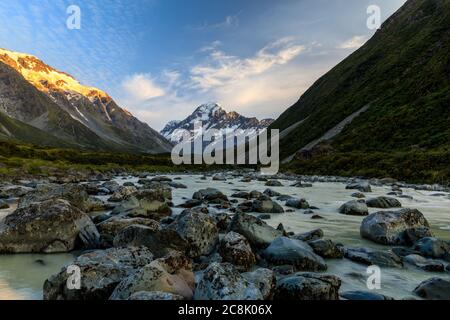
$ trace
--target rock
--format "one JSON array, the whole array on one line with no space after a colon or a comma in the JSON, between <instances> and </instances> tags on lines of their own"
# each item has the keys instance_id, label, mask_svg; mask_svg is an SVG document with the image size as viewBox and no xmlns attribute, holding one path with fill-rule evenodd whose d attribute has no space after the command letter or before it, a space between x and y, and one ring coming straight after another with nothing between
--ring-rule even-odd
<instances>
[{"instance_id":1,"label":"rock","mask_svg":"<svg viewBox=\"0 0 450 320\"><path fill-rule=\"evenodd\" d=\"M252 266L256 263L256 259L253 253L249 243L246 238L239 234L232 231L225 235L225 236L220 242L219 252L222 257L224 262L228 262L233 264L237 269L243 271L247 271Z\"/></svg>"},{"instance_id":2,"label":"rock","mask_svg":"<svg viewBox=\"0 0 450 320\"><path fill-rule=\"evenodd\" d=\"M225 195L220 191L216 189L212 188L206 188L208 189L203 189L196 192L194 194L192 198L196 200L205 201L221 200L228 201L228 199L226 195Z\"/></svg>"},{"instance_id":3,"label":"rock","mask_svg":"<svg viewBox=\"0 0 450 320\"><path fill-rule=\"evenodd\" d=\"M445 270L445 265L441 262L434 260L428 260L425 258L419 255L412 254L404 257L403 261L426 271L435 272L444 272Z\"/></svg>"},{"instance_id":4,"label":"rock","mask_svg":"<svg viewBox=\"0 0 450 320\"><path fill-rule=\"evenodd\" d=\"M293 238L302 241L307 242L323 238L324 234L322 229L315 229L315 230L305 233L295 235Z\"/></svg>"},{"instance_id":5,"label":"rock","mask_svg":"<svg viewBox=\"0 0 450 320\"><path fill-rule=\"evenodd\" d=\"M258 219L265 220L269 220L271 219L271 215L269 214L261 214L257 216Z\"/></svg>"},{"instance_id":6,"label":"rock","mask_svg":"<svg viewBox=\"0 0 450 320\"><path fill-rule=\"evenodd\" d=\"M316 220L320 219L324 219L325 218L319 215L315 214L310 218Z\"/></svg>"},{"instance_id":7,"label":"rock","mask_svg":"<svg viewBox=\"0 0 450 320\"><path fill-rule=\"evenodd\" d=\"M348 259L355 262L360 263L367 265L377 265L381 267L389 267L402 268L403 264L401 260L398 256L391 252L373 250L365 248L346 248L344 251L344 256Z\"/></svg>"},{"instance_id":8,"label":"rock","mask_svg":"<svg viewBox=\"0 0 450 320\"><path fill-rule=\"evenodd\" d=\"M314 214L314 211L309 209L307 210L306 210L302 213L306 215L310 215Z\"/></svg>"},{"instance_id":9,"label":"rock","mask_svg":"<svg viewBox=\"0 0 450 320\"><path fill-rule=\"evenodd\" d=\"M372 198L367 200L366 201L367 206L373 208L397 208L401 207L401 204L397 199L389 197L385 197L381 196L381 197Z\"/></svg>"},{"instance_id":10,"label":"rock","mask_svg":"<svg viewBox=\"0 0 450 320\"><path fill-rule=\"evenodd\" d=\"M99 250L84 254L78 257L71 265L75 266L79 268L82 276L81 287L79 290L70 290L67 286L67 282L72 273L65 267L57 274L52 276L44 282L44 300L104 300L108 299L116 286L125 278L132 274L137 270L150 263L154 259L152 254L147 248L126 247L128 248L114 248L106 250Z\"/></svg>"},{"instance_id":11,"label":"rock","mask_svg":"<svg viewBox=\"0 0 450 320\"><path fill-rule=\"evenodd\" d=\"M250 194L247 192L237 192L231 195L232 198L245 199L250 199Z\"/></svg>"},{"instance_id":12,"label":"rock","mask_svg":"<svg viewBox=\"0 0 450 320\"><path fill-rule=\"evenodd\" d=\"M263 193L262 193L258 191L254 190L249 193L250 199L256 199L260 198L264 196Z\"/></svg>"},{"instance_id":13,"label":"rock","mask_svg":"<svg viewBox=\"0 0 450 320\"><path fill-rule=\"evenodd\" d=\"M173 182L169 182L169 186L176 189L187 189L187 186L181 183Z\"/></svg>"},{"instance_id":14,"label":"rock","mask_svg":"<svg viewBox=\"0 0 450 320\"><path fill-rule=\"evenodd\" d=\"M65 200L56 199L32 204L30 206L18 209L6 217L0 225L0 253L46 253L69 252L80 247L80 243L86 248L94 248L98 246L100 236L92 220L85 214Z\"/></svg>"},{"instance_id":15,"label":"rock","mask_svg":"<svg viewBox=\"0 0 450 320\"><path fill-rule=\"evenodd\" d=\"M360 232L362 237L373 241L377 243L388 245L411 245L415 237L431 236L431 233L428 222L420 211L409 209L403 209L398 211L389 211L377 212L370 215L363 220L361 225Z\"/></svg>"},{"instance_id":16,"label":"rock","mask_svg":"<svg viewBox=\"0 0 450 320\"><path fill-rule=\"evenodd\" d=\"M197 212L187 209L181 213L173 223L168 226L168 228L178 233L178 235L188 243L187 255L192 258L210 254L218 243L219 239L219 233L215 221L210 216L200 212Z\"/></svg>"},{"instance_id":17,"label":"rock","mask_svg":"<svg viewBox=\"0 0 450 320\"><path fill-rule=\"evenodd\" d=\"M184 203L180 205L178 205L178 207L183 208L189 209L192 208L197 207L201 205L202 205L202 201L194 199L190 199L192 200L188 200Z\"/></svg>"},{"instance_id":18,"label":"rock","mask_svg":"<svg viewBox=\"0 0 450 320\"><path fill-rule=\"evenodd\" d=\"M270 180L265 183L265 186L274 187L282 187L283 185L282 183L276 180Z\"/></svg>"},{"instance_id":19,"label":"rock","mask_svg":"<svg viewBox=\"0 0 450 320\"><path fill-rule=\"evenodd\" d=\"M375 292L363 291L347 291L340 294L341 297L348 300L361 300L359 301L365 300L374 301L395 300L392 298Z\"/></svg>"},{"instance_id":20,"label":"rock","mask_svg":"<svg viewBox=\"0 0 450 320\"><path fill-rule=\"evenodd\" d=\"M442 240L435 238L430 237L426 237L419 240L414 244L413 249L420 252L423 256L438 259L442 259L450 262L450 245L446 242Z\"/></svg>"},{"instance_id":21,"label":"rock","mask_svg":"<svg viewBox=\"0 0 450 320\"><path fill-rule=\"evenodd\" d=\"M314 186L310 183L304 183L300 181L297 182L291 185L292 187L307 188Z\"/></svg>"},{"instance_id":22,"label":"rock","mask_svg":"<svg viewBox=\"0 0 450 320\"><path fill-rule=\"evenodd\" d=\"M282 195L280 193L270 189L266 189L263 193L265 195L269 197L277 197Z\"/></svg>"},{"instance_id":23,"label":"rock","mask_svg":"<svg viewBox=\"0 0 450 320\"><path fill-rule=\"evenodd\" d=\"M398 256L403 258L409 255L420 255L420 252L413 250L409 248L403 247L392 247L392 252Z\"/></svg>"},{"instance_id":24,"label":"rock","mask_svg":"<svg viewBox=\"0 0 450 320\"><path fill-rule=\"evenodd\" d=\"M172 182L172 179L166 176L157 176L153 178L149 181L154 182Z\"/></svg>"},{"instance_id":25,"label":"rock","mask_svg":"<svg viewBox=\"0 0 450 320\"><path fill-rule=\"evenodd\" d=\"M196 276L196 288L194 298L196 300L262 300L263 296L260 290L255 285L240 274L232 264L226 263L212 263L203 271L199 272Z\"/></svg>"},{"instance_id":26,"label":"rock","mask_svg":"<svg viewBox=\"0 0 450 320\"><path fill-rule=\"evenodd\" d=\"M27 207L33 203L38 203L53 199L63 199L69 201L74 206L84 212L88 212L93 211L93 207L98 206L98 199L89 197L83 185L79 184L67 184L59 185L47 184L45 185L40 185L34 190L28 193L19 200L18 208L22 208Z\"/></svg>"},{"instance_id":27,"label":"rock","mask_svg":"<svg viewBox=\"0 0 450 320\"><path fill-rule=\"evenodd\" d=\"M171 210L169 206L169 203L172 197L171 194L171 190L166 188L158 188L156 189L148 189L140 190L126 197L126 198L121 204L114 208L112 214L116 215L120 214L135 218L136 217L158 220L171 214Z\"/></svg>"},{"instance_id":28,"label":"rock","mask_svg":"<svg viewBox=\"0 0 450 320\"><path fill-rule=\"evenodd\" d=\"M314 240L307 242L310 247L312 247L312 248L315 253L323 258L338 259L339 259L343 258L344 254L342 249L335 244L330 240L320 239L316 239L318 240Z\"/></svg>"},{"instance_id":29,"label":"rock","mask_svg":"<svg viewBox=\"0 0 450 320\"><path fill-rule=\"evenodd\" d=\"M194 275L192 269L192 264L189 258L178 252L174 252L165 257L153 261L136 272L120 282L111 295L110 300L124 300L129 299L132 295L142 291L159 291L181 296L187 300L192 299L195 286Z\"/></svg>"},{"instance_id":30,"label":"rock","mask_svg":"<svg viewBox=\"0 0 450 320\"><path fill-rule=\"evenodd\" d=\"M174 250L184 252L188 248L188 243L180 237L178 233L172 230L164 228L155 228L155 226L133 225L127 227L120 231L114 239L112 244L116 247L136 246L145 246L158 258L162 257Z\"/></svg>"},{"instance_id":31,"label":"rock","mask_svg":"<svg viewBox=\"0 0 450 320\"><path fill-rule=\"evenodd\" d=\"M132 182L126 182L122 184L124 185L122 186L127 187L136 187L136 185Z\"/></svg>"},{"instance_id":32,"label":"rock","mask_svg":"<svg viewBox=\"0 0 450 320\"><path fill-rule=\"evenodd\" d=\"M108 244L112 246L114 239L120 231L132 225L140 225L149 227L154 230L159 230L160 226L158 222L154 220L142 218L130 218L124 217L116 216L108 219L98 224L97 227L103 241Z\"/></svg>"},{"instance_id":33,"label":"rock","mask_svg":"<svg viewBox=\"0 0 450 320\"><path fill-rule=\"evenodd\" d=\"M284 213L284 211L283 207L276 202L271 200L267 198L262 197L258 199L253 201L252 209L254 212L263 213Z\"/></svg>"},{"instance_id":34,"label":"rock","mask_svg":"<svg viewBox=\"0 0 450 320\"><path fill-rule=\"evenodd\" d=\"M34 190L33 189L33 188L21 186L6 186L8 187L3 187L0 191L0 199L17 198L23 197L24 196L28 193Z\"/></svg>"},{"instance_id":35,"label":"rock","mask_svg":"<svg viewBox=\"0 0 450 320\"><path fill-rule=\"evenodd\" d=\"M373 192L369 183L365 181L361 181L359 182L352 183L346 186L346 189L351 190L358 190L361 192Z\"/></svg>"},{"instance_id":36,"label":"rock","mask_svg":"<svg viewBox=\"0 0 450 320\"><path fill-rule=\"evenodd\" d=\"M230 230L238 233L244 236L254 248L264 248L268 246L274 240L278 237L282 235L282 232L268 225L263 221L253 216L242 213L234 215L230 225Z\"/></svg>"},{"instance_id":37,"label":"rock","mask_svg":"<svg viewBox=\"0 0 450 320\"><path fill-rule=\"evenodd\" d=\"M275 274L272 270L264 268L259 268L251 272L242 273L242 275L246 280L255 285L255 287L259 289L261 293L264 300L268 300L272 298L273 292L275 288L276 283L276 279Z\"/></svg>"},{"instance_id":38,"label":"rock","mask_svg":"<svg viewBox=\"0 0 450 320\"><path fill-rule=\"evenodd\" d=\"M289 207L299 209L307 209L309 208L309 204L308 203L305 199L297 199L291 198L293 199L288 199L286 202L286 206Z\"/></svg>"},{"instance_id":39,"label":"rock","mask_svg":"<svg viewBox=\"0 0 450 320\"><path fill-rule=\"evenodd\" d=\"M185 300L183 299L185 298L180 295L169 293L168 292L154 291L148 292L150 291L142 291L132 294L128 299L128 300L141 301L162 301L181 300Z\"/></svg>"},{"instance_id":40,"label":"rock","mask_svg":"<svg viewBox=\"0 0 450 320\"><path fill-rule=\"evenodd\" d=\"M8 209L10 207L9 204L4 201L0 200L0 210L4 209Z\"/></svg>"},{"instance_id":41,"label":"rock","mask_svg":"<svg viewBox=\"0 0 450 320\"><path fill-rule=\"evenodd\" d=\"M224 232L228 230L231 222L231 217L228 213L224 212L215 212L213 213L209 213L210 216L214 221L220 233L222 231Z\"/></svg>"},{"instance_id":42,"label":"rock","mask_svg":"<svg viewBox=\"0 0 450 320\"><path fill-rule=\"evenodd\" d=\"M120 186L108 200L110 202L120 202L124 200L127 196L129 196L138 191L138 190L136 187L132 186L122 186L121 188Z\"/></svg>"},{"instance_id":43,"label":"rock","mask_svg":"<svg viewBox=\"0 0 450 320\"><path fill-rule=\"evenodd\" d=\"M361 199L366 197L365 196L364 194L360 192L355 192L357 193L354 193L350 196Z\"/></svg>"},{"instance_id":44,"label":"rock","mask_svg":"<svg viewBox=\"0 0 450 320\"><path fill-rule=\"evenodd\" d=\"M397 197L405 199L412 200L414 199L412 196L408 195L400 195Z\"/></svg>"},{"instance_id":45,"label":"rock","mask_svg":"<svg viewBox=\"0 0 450 320\"><path fill-rule=\"evenodd\" d=\"M221 175L214 175L212 179L214 181L225 181L227 180L225 176Z\"/></svg>"},{"instance_id":46,"label":"rock","mask_svg":"<svg viewBox=\"0 0 450 320\"><path fill-rule=\"evenodd\" d=\"M272 242L268 248L263 251L262 255L271 265L282 265L286 264L295 266L297 270L306 271L322 271L327 269L326 263L320 256L316 255L309 245L302 241L285 237L279 237Z\"/></svg>"},{"instance_id":47,"label":"rock","mask_svg":"<svg viewBox=\"0 0 450 320\"><path fill-rule=\"evenodd\" d=\"M450 281L444 279L438 278L432 278L423 282L417 287L414 289L414 293L420 297L429 300L450 300Z\"/></svg>"},{"instance_id":48,"label":"rock","mask_svg":"<svg viewBox=\"0 0 450 320\"><path fill-rule=\"evenodd\" d=\"M112 180L113 181L108 181L104 182L101 186L109 190L111 192L109 193L114 193L119 190L120 186L116 181Z\"/></svg>"},{"instance_id":49,"label":"rock","mask_svg":"<svg viewBox=\"0 0 450 320\"><path fill-rule=\"evenodd\" d=\"M365 202L360 200L360 201L353 200L344 204L340 207L339 211L341 214L359 216L364 216L368 215L368 208Z\"/></svg>"},{"instance_id":50,"label":"rock","mask_svg":"<svg viewBox=\"0 0 450 320\"><path fill-rule=\"evenodd\" d=\"M341 280L337 277L332 275L309 273L302 273L300 272L283 278L279 281L277 283L274 295L274 300L331 300L339 300L339 289L341 285Z\"/></svg>"}]
</instances>

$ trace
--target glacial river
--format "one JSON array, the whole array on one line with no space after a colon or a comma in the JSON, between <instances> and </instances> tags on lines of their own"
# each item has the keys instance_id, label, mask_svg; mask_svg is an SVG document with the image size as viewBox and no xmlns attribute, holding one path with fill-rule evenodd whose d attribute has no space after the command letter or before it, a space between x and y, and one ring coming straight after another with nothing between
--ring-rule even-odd
<instances>
[{"instance_id":1,"label":"glacial river","mask_svg":"<svg viewBox=\"0 0 450 320\"><path fill-rule=\"evenodd\" d=\"M312 188L289 187L292 181L280 180L285 187L270 187L282 194L305 198L311 205L320 208L314 211L325 219L313 220L310 215L303 214L303 210L297 210L293 213L273 214L271 219L266 222L275 227L280 223L284 224L285 230L297 233L310 231L319 228L323 229L325 237L346 246L371 248L385 250L390 249L360 238L359 229L363 217L347 216L338 213L339 207L347 201L355 199L350 196L356 190L345 190L345 184L339 183L314 183ZM52 274L58 272L63 265L72 262L74 254L40 255L26 255L0 255L0 299L41 299L43 282ZM446 240L450 240L450 193L443 196L431 196L437 192L403 189L403 193L413 197L413 200L403 198L399 199L403 207L419 209L425 216L429 222L436 237ZM382 268L381 281L381 289L376 292L399 299L413 298L413 289L421 282L434 276L450 279L450 273L436 273L426 272L407 264L403 269L389 268ZM200 180L200 176L177 176L183 179L178 181L186 185L188 189L173 189L173 200L176 205L183 203L186 197L190 199L195 191L209 187L217 188L230 197L236 191L249 191L256 190L261 192L265 190L264 182L254 181L250 183L239 182L240 178L230 179L223 181ZM334 260L327 259L328 269L327 273L334 274L342 278L342 284L341 291L356 290L368 290L366 284L366 266L352 262L346 259ZM373 193L366 193L367 197L381 196L391 191L389 187L378 187L372 186ZM127 181L136 182L138 178L117 178L118 183L123 183ZM10 213L15 207L5 210L0 210L0 219ZM381 209L370 209L370 213L378 211ZM174 209L174 213L179 213L181 209Z\"/></svg>"}]
</instances>

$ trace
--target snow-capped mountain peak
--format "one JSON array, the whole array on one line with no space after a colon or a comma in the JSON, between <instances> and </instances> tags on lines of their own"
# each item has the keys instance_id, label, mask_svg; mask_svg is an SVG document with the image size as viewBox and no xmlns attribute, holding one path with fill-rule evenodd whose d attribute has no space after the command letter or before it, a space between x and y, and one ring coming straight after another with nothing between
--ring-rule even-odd
<instances>
[{"instance_id":1,"label":"snow-capped mountain peak","mask_svg":"<svg viewBox=\"0 0 450 320\"><path fill-rule=\"evenodd\" d=\"M244 130L253 130L264 129L270 125L273 121L273 119L267 119L259 121L258 119L245 117L234 111L228 112L216 103L212 102L210 103L202 104L194 110L194 112L185 119L181 121L170 121L161 132L162 135L173 142L179 142L181 135L174 135L175 130L180 129L188 130L188 131L193 132L195 123L201 121L204 129L220 129L228 132L232 132L239 129Z\"/></svg>"}]
</instances>

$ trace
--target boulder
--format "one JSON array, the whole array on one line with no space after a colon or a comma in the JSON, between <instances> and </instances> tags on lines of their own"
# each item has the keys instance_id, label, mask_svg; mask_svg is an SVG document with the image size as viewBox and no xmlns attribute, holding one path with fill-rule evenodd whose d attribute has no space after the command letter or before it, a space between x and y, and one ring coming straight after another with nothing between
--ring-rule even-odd
<instances>
[{"instance_id":1,"label":"boulder","mask_svg":"<svg viewBox=\"0 0 450 320\"><path fill-rule=\"evenodd\" d=\"M221 200L228 201L228 200L227 196L217 189L212 188L208 188L206 189L202 189L194 193L193 197L192 198L196 200L204 201L208 201Z\"/></svg>"},{"instance_id":2,"label":"boulder","mask_svg":"<svg viewBox=\"0 0 450 320\"><path fill-rule=\"evenodd\" d=\"M276 239L262 252L262 256L272 265L293 265L298 271L322 271L327 269L327 266L325 262L320 256L316 255L311 247L306 243L299 240L284 237L280 237Z\"/></svg>"},{"instance_id":3,"label":"boulder","mask_svg":"<svg viewBox=\"0 0 450 320\"><path fill-rule=\"evenodd\" d=\"M273 292L275 288L276 283L276 279L275 274L272 270L264 268L259 268L251 272L242 273L242 275L246 280L255 285L255 287L259 289L261 293L264 300L268 300L272 298Z\"/></svg>"},{"instance_id":4,"label":"boulder","mask_svg":"<svg viewBox=\"0 0 450 320\"><path fill-rule=\"evenodd\" d=\"M8 215L0 225L0 253L46 253L69 252L80 247L87 248L94 248L98 246L100 237L96 227L90 218L84 213L72 205L67 201L59 199L52 199L20 208Z\"/></svg>"},{"instance_id":5,"label":"boulder","mask_svg":"<svg viewBox=\"0 0 450 320\"><path fill-rule=\"evenodd\" d=\"M286 201L286 206L289 207L299 209L307 209L310 207L308 202L304 199L299 199L291 198Z\"/></svg>"},{"instance_id":6,"label":"boulder","mask_svg":"<svg viewBox=\"0 0 450 320\"><path fill-rule=\"evenodd\" d=\"M389 197L385 197L381 196L381 197L372 198L367 200L366 201L367 206L373 208L398 208L402 206L401 204L397 199Z\"/></svg>"},{"instance_id":7,"label":"boulder","mask_svg":"<svg viewBox=\"0 0 450 320\"><path fill-rule=\"evenodd\" d=\"M270 180L265 183L265 186L274 187L282 187L283 185L280 181L276 180Z\"/></svg>"},{"instance_id":8,"label":"boulder","mask_svg":"<svg viewBox=\"0 0 450 320\"><path fill-rule=\"evenodd\" d=\"M250 199L256 199L260 198L264 196L264 194L258 191L254 190L250 192L249 195Z\"/></svg>"},{"instance_id":9,"label":"boulder","mask_svg":"<svg viewBox=\"0 0 450 320\"><path fill-rule=\"evenodd\" d=\"M313 250L315 253L323 258L335 259L339 259L343 258L344 255L343 250L330 240L321 239L318 239L307 242L309 246L311 246Z\"/></svg>"},{"instance_id":10,"label":"boulder","mask_svg":"<svg viewBox=\"0 0 450 320\"><path fill-rule=\"evenodd\" d=\"M411 245L413 241L418 237L431 236L431 233L428 222L420 211L411 209L403 209L398 211L389 211L377 212L370 215L363 220L361 225L360 232L362 237L373 241L380 244L389 245Z\"/></svg>"},{"instance_id":11,"label":"boulder","mask_svg":"<svg viewBox=\"0 0 450 320\"><path fill-rule=\"evenodd\" d=\"M225 235L225 237L221 239L220 243L219 252L222 257L224 262L228 262L233 264L237 269L242 271L246 271L257 262L254 254L247 239L241 235L235 232L231 231Z\"/></svg>"},{"instance_id":12,"label":"boulder","mask_svg":"<svg viewBox=\"0 0 450 320\"><path fill-rule=\"evenodd\" d=\"M357 190L361 192L372 192L372 190L370 184L366 181L359 181L361 182L357 182L349 184L346 187L346 189L351 190Z\"/></svg>"},{"instance_id":13,"label":"boulder","mask_svg":"<svg viewBox=\"0 0 450 320\"><path fill-rule=\"evenodd\" d=\"M276 202L271 200L270 198L261 197L258 199L253 201L252 209L253 207L253 212L264 213L284 213L284 211L283 207Z\"/></svg>"},{"instance_id":14,"label":"boulder","mask_svg":"<svg viewBox=\"0 0 450 320\"><path fill-rule=\"evenodd\" d=\"M136 187L132 186L122 186L121 188L120 186L108 200L110 202L120 202L122 201L127 197L138 191L138 190Z\"/></svg>"},{"instance_id":15,"label":"boulder","mask_svg":"<svg viewBox=\"0 0 450 320\"><path fill-rule=\"evenodd\" d=\"M10 186L2 187L0 191L0 199L17 198L23 197L24 196L28 193L34 190L30 187L11 185L13 186Z\"/></svg>"},{"instance_id":16,"label":"boulder","mask_svg":"<svg viewBox=\"0 0 450 320\"><path fill-rule=\"evenodd\" d=\"M237 192L232 194L231 196L232 198L243 199L250 199L250 196L249 192L244 192L240 191L242 192Z\"/></svg>"},{"instance_id":17,"label":"boulder","mask_svg":"<svg viewBox=\"0 0 450 320\"><path fill-rule=\"evenodd\" d=\"M365 291L347 291L340 294L341 297L347 300L372 301L376 301L395 300L392 298L375 292Z\"/></svg>"},{"instance_id":18,"label":"boulder","mask_svg":"<svg viewBox=\"0 0 450 320\"><path fill-rule=\"evenodd\" d=\"M126 248L114 248L89 252L78 257L71 265L78 268L82 277L80 282L81 286L79 290L68 289L67 282L72 273L66 265L58 274L52 276L44 282L44 300L104 300L108 299L117 285L125 278L132 274L139 269L150 263L153 259L153 254L146 248L128 247Z\"/></svg>"},{"instance_id":19,"label":"boulder","mask_svg":"<svg viewBox=\"0 0 450 320\"><path fill-rule=\"evenodd\" d=\"M0 210L7 209L10 207L8 203L2 200L0 200Z\"/></svg>"},{"instance_id":20,"label":"boulder","mask_svg":"<svg viewBox=\"0 0 450 320\"><path fill-rule=\"evenodd\" d=\"M225 176L218 174L217 174L213 176L212 179L214 181L225 181L227 180Z\"/></svg>"},{"instance_id":21,"label":"boulder","mask_svg":"<svg viewBox=\"0 0 450 320\"><path fill-rule=\"evenodd\" d=\"M228 263L212 263L204 270L196 274L196 286L194 298L196 300L262 300L263 296L260 290L251 282L241 275L233 265Z\"/></svg>"},{"instance_id":22,"label":"boulder","mask_svg":"<svg viewBox=\"0 0 450 320\"><path fill-rule=\"evenodd\" d=\"M435 272L444 272L445 270L445 266L442 262L434 260L429 260L419 255L412 254L404 257L403 260L406 263L408 263L426 271Z\"/></svg>"},{"instance_id":23,"label":"boulder","mask_svg":"<svg viewBox=\"0 0 450 320\"><path fill-rule=\"evenodd\" d=\"M450 245L446 242L442 240L436 238L430 237L426 237L419 240L414 244L413 249L421 253L423 256L438 259L442 259L450 262Z\"/></svg>"},{"instance_id":24,"label":"boulder","mask_svg":"<svg viewBox=\"0 0 450 320\"><path fill-rule=\"evenodd\" d=\"M181 183L175 182L171 182L170 181L169 186L176 189L187 189L187 186Z\"/></svg>"},{"instance_id":25,"label":"boulder","mask_svg":"<svg viewBox=\"0 0 450 320\"><path fill-rule=\"evenodd\" d=\"M98 224L97 223L97 228L101 236L102 241L112 245L114 239L119 232L128 227L132 225L141 225L149 227L155 230L159 230L159 223L154 220L142 218L130 218L118 216L114 216Z\"/></svg>"},{"instance_id":26,"label":"boulder","mask_svg":"<svg viewBox=\"0 0 450 320\"><path fill-rule=\"evenodd\" d=\"M387 267L402 268L403 266L402 260L396 255L392 252L388 251L383 251L375 250L364 248L346 248L344 251L344 256L348 259L352 261L370 266L371 265L377 265L381 267Z\"/></svg>"},{"instance_id":27,"label":"boulder","mask_svg":"<svg viewBox=\"0 0 450 320\"><path fill-rule=\"evenodd\" d=\"M360 199L365 198L365 195L364 194L360 192L355 192L357 193L354 193L351 195L352 197Z\"/></svg>"},{"instance_id":28,"label":"boulder","mask_svg":"<svg viewBox=\"0 0 450 320\"><path fill-rule=\"evenodd\" d=\"M203 204L201 200L191 199L189 200L188 200L182 204L178 205L178 207L183 208L189 209L192 208L197 207Z\"/></svg>"},{"instance_id":29,"label":"boulder","mask_svg":"<svg viewBox=\"0 0 450 320\"><path fill-rule=\"evenodd\" d=\"M206 214L188 209L186 209L179 215L173 223L168 226L168 228L176 232L188 244L187 255L192 258L210 254L214 249L218 243L219 239L219 231L213 218Z\"/></svg>"},{"instance_id":30,"label":"boulder","mask_svg":"<svg viewBox=\"0 0 450 320\"><path fill-rule=\"evenodd\" d=\"M431 278L421 283L419 286L414 289L414 293L420 297L429 300L450 300L450 281L440 278Z\"/></svg>"},{"instance_id":31,"label":"boulder","mask_svg":"<svg viewBox=\"0 0 450 320\"><path fill-rule=\"evenodd\" d=\"M341 281L338 277L331 275L311 273L304 273L300 272L295 274L287 276L278 281L276 287L274 295L274 300L332 300L339 300L339 290L341 285Z\"/></svg>"},{"instance_id":32,"label":"boulder","mask_svg":"<svg viewBox=\"0 0 450 320\"><path fill-rule=\"evenodd\" d=\"M192 270L192 265L191 260L182 254L177 252L173 252L167 256L153 261L121 281L111 295L110 300L124 300L128 299L133 295L139 292L146 291L159 291L181 296L187 300L192 300L195 285L194 274Z\"/></svg>"},{"instance_id":33,"label":"boulder","mask_svg":"<svg viewBox=\"0 0 450 320\"><path fill-rule=\"evenodd\" d=\"M111 181L107 181L102 184L101 187L108 189L110 193L114 193L119 190L120 186L116 181L112 180Z\"/></svg>"},{"instance_id":34,"label":"boulder","mask_svg":"<svg viewBox=\"0 0 450 320\"><path fill-rule=\"evenodd\" d=\"M274 240L278 237L282 235L282 232L270 226L265 222L253 216L242 213L237 213L233 218L230 225L230 230L238 233L244 236L254 248L264 248L268 246Z\"/></svg>"},{"instance_id":35,"label":"boulder","mask_svg":"<svg viewBox=\"0 0 450 320\"><path fill-rule=\"evenodd\" d=\"M269 197L276 197L281 196L281 193L278 192L271 189L267 189L262 193L265 195Z\"/></svg>"},{"instance_id":36,"label":"boulder","mask_svg":"<svg viewBox=\"0 0 450 320\"><path fill-rule=\"evenodd\" d=\"M354 200L347 202L340 207L339 211L341 214L359 216L367 216L369 212L368 213L368 208L365 202L362 200L356 201L358 200Z\"/></svg>"},{"instance_id":37,"label":"boulder","mask_svg":"<svg viewBox=\"0 0 450 320\"><path fill-rule=\"evenodd\" d=\"M173 230L164 228L160 229L155 226L136 225L132 225L125 228L117 234L113 241L113 245L116 247L137 246L145 246L158 258L162 257L174 250L185 252L189 244L184 239L180 237L178 233Z\"/></svg>"},{"instance_id":38,"label":"boulder","mask_svg":"<svg viewBox=\"0 0 450 320\"><path fill-rule=\"evenodd\" d=\"M322 229L316 229L309 232L294 235L293 238L302 241L307 242L323 238L324 234Z\"/></svg>"}]
</instances>

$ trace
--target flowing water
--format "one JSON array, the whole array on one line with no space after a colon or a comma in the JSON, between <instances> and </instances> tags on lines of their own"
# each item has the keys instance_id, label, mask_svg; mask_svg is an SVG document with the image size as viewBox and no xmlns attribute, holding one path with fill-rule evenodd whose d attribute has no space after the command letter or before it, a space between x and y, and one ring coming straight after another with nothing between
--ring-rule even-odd
<instances>
[{"instance_id":1,"label":"flowing water","mask_svg":"<svg viewBox=\"0 0 450 320\"><path fill-rule=\"evenodd\" d=\"M343 183L314 183L313 188L306 188L288 187L293 182L280 180L285 187L270 187L282 194L305 198L311 205L320 208L314 211L325 219L313 220L310 215L303 214L303 210L297 210L293 213L275 214L266 222L275 227L282 222L287 232L292 231L296 233L305 232L320 228L324 231L325 237L346 246L363 247L386 250L390 247L381 246L360 238L359 229L363 217L347 216L338 213L338 209L344 202L355 199L350 196L356 190L346 190ZM59 271L62 266L72 261L74 256L69 253L59 255L8 255L0 256L0 299L42 299L42 285L47 277ZM429 222L436 237L446 240L450 240L450 195L440 196L431 196L437 192L420 191L409 189L403 189L404 194L412 196L414 200L406 199L399 199L404 207L419 209L425 216ZM400 299L413 297L412 290L421 282L434 276L450 279L449 273L433 273L423 271L407 264L403 269L389 268L382 268L381 281L381 289L376 292ZM256 190L261 192L265 190L264 182L254 181L250 183L239 182L240 178L223 181L200 180L201 176L181 176L180 182L186 185L188 189L173 189L173 202L177 205L192 197L193 192L203 188L212 187L219 189L228 196L237 191L249 191ZM366 284L367 279L366 266L352 262L346 259L327 260L328 268L327 273L338 275L342 280L341 291L354 290L368 290ZM388 187L372 187L373 192L366 195L369 197L385 195L392 190ZM117 178L118 183L123 183L127 181L137 182L137 178ZM13 208L6 210L0 210L0 219L12 211ZM370 209L370 213L380 211L380 209ZM181 209L174 209L175 214L179 213Z\"/></svg>"}]
</instances>

